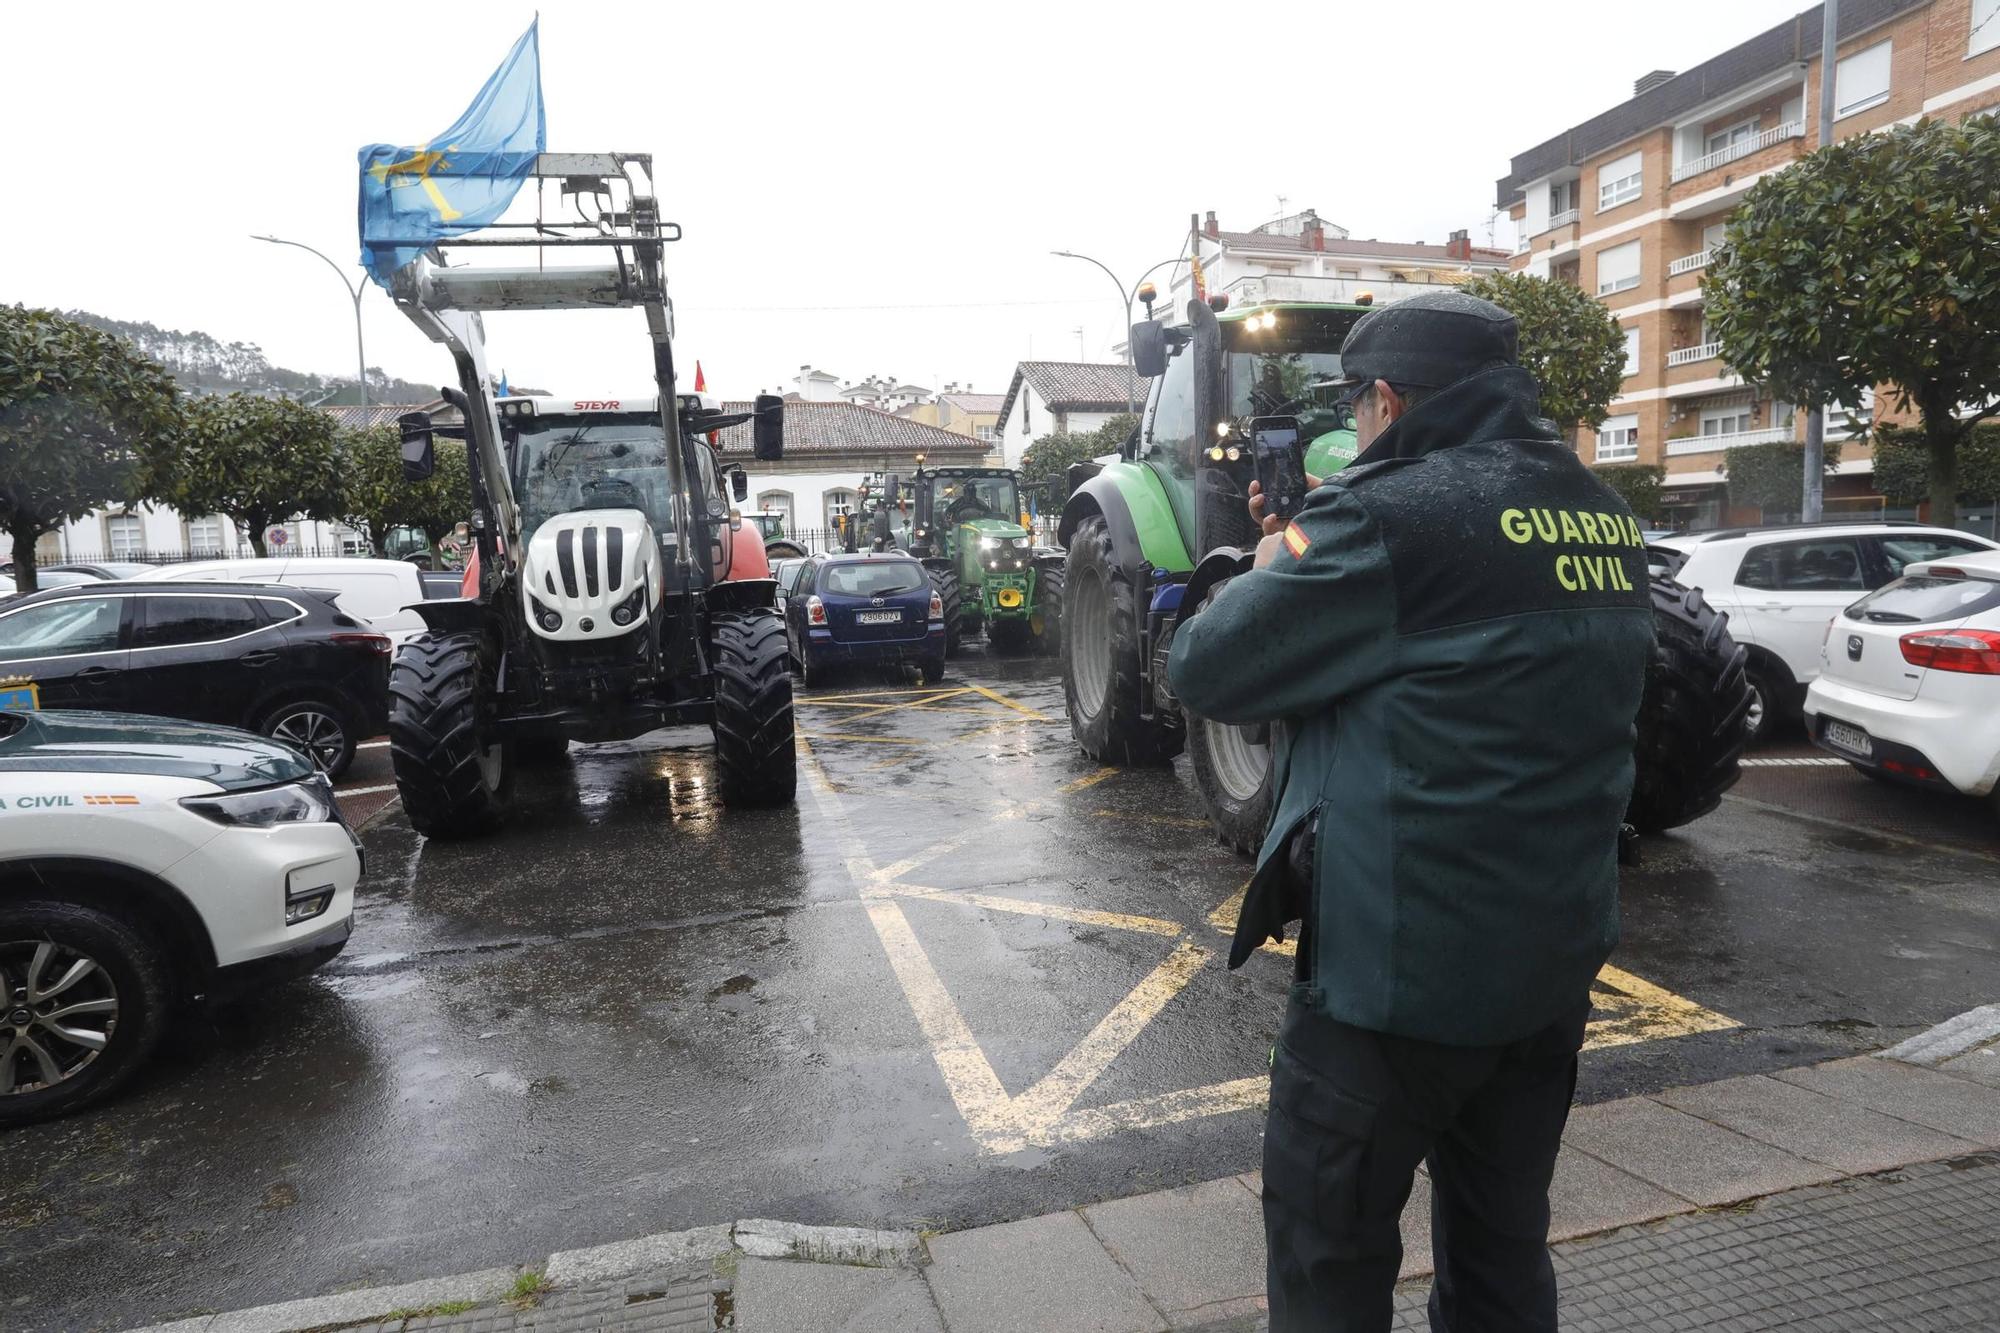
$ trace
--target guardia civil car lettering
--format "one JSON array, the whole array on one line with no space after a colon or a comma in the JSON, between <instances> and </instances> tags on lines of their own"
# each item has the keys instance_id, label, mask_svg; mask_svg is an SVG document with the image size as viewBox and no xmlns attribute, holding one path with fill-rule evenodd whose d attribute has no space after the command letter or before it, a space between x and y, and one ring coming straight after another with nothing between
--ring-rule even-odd
<instances>
[{"instance_id":1,"label":"guardia civil car lettering","mask_svg":"<svg viewBox=\"0 0 2000 1333\"><path fill-rule=\"evenodd\" d=\"M0 714L0 1127L65 1113L108 1094L146 1062L180 1001L229 995L309 971L334 957L347 942L361 861L358 842L339 816L329 783L296 751L246 732L133 715L55 711Z\"/></svg>"}]
</instances>

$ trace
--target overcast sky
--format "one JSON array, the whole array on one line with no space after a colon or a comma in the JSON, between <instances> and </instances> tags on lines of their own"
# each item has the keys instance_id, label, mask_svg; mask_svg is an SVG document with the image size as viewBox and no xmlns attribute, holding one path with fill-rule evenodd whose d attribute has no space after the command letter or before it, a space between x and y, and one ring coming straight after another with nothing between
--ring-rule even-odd
<instances>
[{"instance_id":1,"label":"overcast sky","mask_svg":"<svg viewBox=\"0 0 2000 1333\"><path fill-rule=\"evenodd\" d=\"M1654 67L1685 69L1792 15L1800 0L1681 0L1669 10L1588 0L1102 5L1079 1L936 4L596 3L548 0L540 39L549 149L652 151L661 172L663 212L686 230L668 255L683 361L700 358L712 389L732 396L782 385L806 362L851 379L873 373L1000 392L1019 358L1076 358L1107 359L1124 317L1109 278L1056 248L1097 255L1126 279L1179 251L1189 213L1211 209L1233 230L1308 206L1360 237L1439 243L1457 227L1510 244L1512 224L1492 218L1493 184L1512 156L1629 96L1633 79ZM351 308L329 269L308 254L247 239L268 231L322 248L357 278L356 149L368 142L418 143L451 123L535 12L509 0L323 4L77 3L19 0L7 6L0 106L14 186L0 215L0 300L94 311L258 343L277 365L347 374L354 364ZM517 382L569 394L629 394L646 386L650 365L635 311L489 317L490 362ZM375 290L363 299L369 363L416 381L448 378L448 361Z\"/></svg>"}]
</instances>

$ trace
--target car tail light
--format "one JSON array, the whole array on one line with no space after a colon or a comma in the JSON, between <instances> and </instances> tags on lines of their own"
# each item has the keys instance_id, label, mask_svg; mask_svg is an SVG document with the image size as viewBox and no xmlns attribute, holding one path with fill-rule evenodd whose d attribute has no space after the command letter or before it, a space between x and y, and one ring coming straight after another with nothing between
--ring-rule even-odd
<instances>
[{"instance_id":1,"label":"car tail light","mask_svg":"<svg viewBox=\"0 0 2000 1333\"><path fill-rule=\"evenodd\" d=\"M942 619L944 613L941 595L934 591L930 598L928 615L930 619Z\"/></svg>"},{"instance_id":2,"label":"car tail light","mask_svg":"<svg viewBox=\"0 0 2000 1333\"><path fill-rule=\"evenodd\" d=\"M330 641L336 644L364 649L385 657L393 653L393 642L385 635L370 633L334 633L329 636Z\"/></svg>"},{"instance_id":3,"label":"car tail light","mask_svg":"<svg viewBox=\"0 0 2000 1333\"><path fill-rule=\"evenodd\" d=\"M812 625L825 626L828 622L825 608L823 602L816 594L808 598L806 605L806 612L808 623Z\"/></svg>"},{"instance_id":4,"label":"car tail light","mask_svg":"<svg viewBox=\"0 0 2000 1333\"><path fill-rule=\"evenodd\" d=\"M2000 675L2000 631L1959 629L1952 631L1910 633L1900 637L1901 654L1911 664L1930 669L1976 674Z\"/></svg>"}]
</instances>

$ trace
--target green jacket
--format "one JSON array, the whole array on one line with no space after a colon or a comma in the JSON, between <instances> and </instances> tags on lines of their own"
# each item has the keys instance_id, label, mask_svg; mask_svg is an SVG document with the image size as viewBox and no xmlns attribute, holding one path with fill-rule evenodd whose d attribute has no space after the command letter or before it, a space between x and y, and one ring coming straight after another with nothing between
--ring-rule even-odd
<instances>
[{"instance_id":1,"label":"green jacket","mask_svg":"<svg viewBox=\"0 0 2000 1333\"><path fill-rule=\"evenodd\" d=\"M1654 637L1643 540L1629 511L1539 416L1533 376L1515 366L1470 375L1407 413L1354 462L1311 495L1271 565L1238 577L1172 640L1169 679L1187 710L1232 725L1276 721L1274 814L1237 930L1232 968L1268 938L1283 938L1285 849L1293 832L1319 817L1299 999L1333 1018L1371 1030L1457 1045L1505 1044L1546 1026L1579 1001L1618 938L1616 840L1633 779L1634 724Z\"/></svg>"}]
</instances>

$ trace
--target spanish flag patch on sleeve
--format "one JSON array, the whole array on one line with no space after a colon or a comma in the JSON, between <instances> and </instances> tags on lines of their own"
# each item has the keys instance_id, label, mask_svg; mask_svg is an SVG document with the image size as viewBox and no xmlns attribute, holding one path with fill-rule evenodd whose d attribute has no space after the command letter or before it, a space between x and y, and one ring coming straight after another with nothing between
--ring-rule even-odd
<instances>
[{"instance_id":1,"label":"spanish flag patch on sleeve","mask_svg":"<svg viewBox=\"0 0 2000 1333\"><path fill-rule=\"evenodd\" d=\"M1311 544L1310 540L1295 522L1291 522L1283 531L1282 539L1285 546L1295 559L1303 558Z\"/></svg>"}]
</instances>

